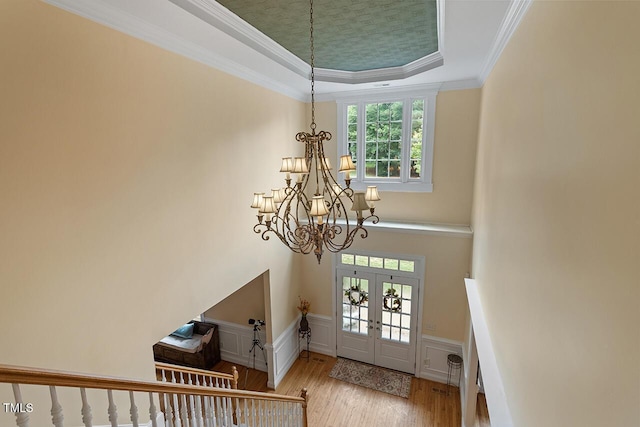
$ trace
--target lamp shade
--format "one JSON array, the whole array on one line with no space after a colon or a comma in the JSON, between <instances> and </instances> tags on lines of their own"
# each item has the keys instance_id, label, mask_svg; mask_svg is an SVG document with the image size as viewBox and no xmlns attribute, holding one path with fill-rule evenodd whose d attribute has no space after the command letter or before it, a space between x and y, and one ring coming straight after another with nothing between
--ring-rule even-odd
<instances>
[{"instance_id":1,"label":"lamp shade","mask_svg":"<svg viewBox=\"0 0 640 427\"><path fill-rule=\"evenodd\" d=\"M353 204L351 208L352 211L361 211L369 209L369 206L365 198L365 193L361 192L355 192L353 200Z\"/></svg>"},{"instance_id":2,"label":"lamp shade","mask_svg":"<svg viewBox=\"0 0 640 427\"><path fill-rule=\"evenodd\" d=\"M280 195L280 199L283 203L284 202L287 196L287 193L285 188L280 188L279 191Z\"/></svg>"},{"instance_id":3,"label":"lamp shade","mask_svg":"<svg viewBox=\"0 0 640 427\"><path fill-rule=\"evenodd\" d=\"M309 173L309 171L307 165L306 159L301 157L297 157L294 159L294 163L292 172L305 174Z\"/></svg>"},{"instance_id":4,"label":"lamp shade","mask_svg":"<svg viewBox=\"0 0 640 427\"><path fill-rule=\"evenodd\" d=\"M284 200L283 199L281 196L281 189L272 189L272 193L273 201L276 203L280 203Z\"/></svg>"},{"instance_id":5,"label":"lamp shade","mask_svg":"<svg viewBox=\"0 0 640 427\"><path fill-rule=\"evenodd\" d=\"M309 214L312 216L320 216L327 215L329 212L326 206L324 196L320 195L318 196L314 196L312 200L311 208Z\"/></svg>"},{"instance_id":6,"label":"lamp shade","mask_svg":"<svg viewBox=\"0 0 640 427\"><path fill-rule=\"evenodd\" d=\"M260 208L263 202L263 199L264 193L254 193L254 196L253 201L251 205L251 208Z\"/></svg>"},{"instance_id":7,"label":"lamp shade","mask_svg":"<svg viewBox=\"0 0 640 427\"><path fill-rule=\"evenodd\" d=\"M281 172L292 172L293 170L293 158L291 157L284 157L286 158L282 158L282 165L280 171Z\"/></svg>"},{"instance_id":8,"label":"lamp shade","mask_svg":"<svg viewBox=\"0 0 640 427\"><path fill-rule=\"evenodd\" d=\"M343 188L338 184L334 184L333 186L333 190L336 195L339 196L343 195L345 193L341 194L343 190Z\"/></svg>"},{"instance_id":9,"label":"lamp shade","mask_svg":"<svg viewBox=\"0 0 640 427\"><path fill-rule=\"evenodd\" d=\"M366 201L377 201L381 200L376 186L368 186L366 192L365 197Z\"/></svg>"},{"instance_id":10,"label":"lamp shade","mask_svg":"<svg viewBox=\"0 0 640 427\"><path fill-rule=\"evenodd\" d=\"M349 171L354 170L356 169L355 165L352 160L351 155L344 155L340 157L340 164L339 171L341 172L345 172Z\"/></svg>"},{"instance_id":11,"label":"lamp shade","mask_svg":"<svg viewBox=\"0 0 640 427\"><path fill-rule=\"evenodd\" d=\"M274 201L273 196L263 196L263 203L260 209L260 213L271 214L275 213L276 211L276 207Z\"/></svg>"},{"instance_id":12,"label":"lamp shade","mask_svg":"<svg viewBox=\"0 0 640 427\"><path fill-rule=\"evenodd\" d=\"M325 157L321 160L319 160L317 168L319 170L331 170L332 168L329 158Z\"/></svg>"}]
</instances>

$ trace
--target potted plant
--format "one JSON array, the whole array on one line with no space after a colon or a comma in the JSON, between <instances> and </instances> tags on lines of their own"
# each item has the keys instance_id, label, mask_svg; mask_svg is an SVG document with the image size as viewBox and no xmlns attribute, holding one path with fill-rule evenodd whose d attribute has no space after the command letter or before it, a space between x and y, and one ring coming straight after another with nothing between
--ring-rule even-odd
<instances>
[{"instance_id":1,"label":"potted plant","mask_svg":"<svg viewBox=\"0 0 640 427\"><path fill-rule=\"evenodd\" d=\"M307 300L300 297L299 298L300 303L297 307L297 308L300 312L302 317L300 322L300 326L299 331L306 331L309 329L308 325L308 321L306 317L309 311L310 307L310 302Z\"/></svg>"}]
</instances>

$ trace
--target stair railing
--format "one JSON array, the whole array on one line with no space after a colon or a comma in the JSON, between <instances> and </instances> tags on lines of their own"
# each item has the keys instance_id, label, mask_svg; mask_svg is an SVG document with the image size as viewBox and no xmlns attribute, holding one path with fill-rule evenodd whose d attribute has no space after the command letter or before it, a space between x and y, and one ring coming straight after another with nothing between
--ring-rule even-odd
<instances>
[{"instance_id":1,"label":"stair railing","mask_svg":"<svg viewBox=\"0 0 640 427\"><path fill-rule=\"evenodd\" d=\"M232 367L232 374L228 374L214 371L210 371L165 363L155 362L156 372L156 376L159 381L198 385L231 389L237 389L239 375L235 366Z\"/></svg>"},{"instance_id":2,"label":"stair railing","mask_svg":"<svg viewBox=\"0 0 640 427\"><path fill-rule=\"evenodd\" d=\"M58 387L78 389L82 406L82 421L85 427L93 427L93 413L85 390L90 389L105 390L108 403L108 418L112 427L119 426L118 411L113 394L120 393L128 394L130 419L132 427L139 427L141 422L138 413L138 405L147 405L150 420L148 425L152 427L228 427L236 426L249 427L275 426L298 427L307 427L307 396L306 389L302 390L301 397L290 396L189 384L143 381L32 368L0 365L0 383L12 384L15 404L15 408L24 408L30 397L23 395L20 385L34 385L48 387L51 400L51 426L63 427L64 417L63 403L58 397ZM30 427L29 411L15 410L17 427ZM148 403L135 402L134 393L148 393ZM216 403L226 400L234 401L235 410ZM8 402L7 397L1 396L0 400ZM164 415L164 422L159 415Z\"/></svg>"},{"instance_id":3,"label":"stair railing","mask_svg":"<svg viewBox=\"0 0 640 427\"><path fill-rule=\"evenodd\" d=\"M214 371L208 371L200 369L169 364L156 362L156 376L159 381L172 383L229 389L237 389L239 375L235 366L232 369L232 374L228 374ZM212 402L218 413L226 413L230 411L233 415L233 420L235 424L241 416L241 410L238 399L215 397ZM200 418L200 414L205 414L211 411L209 400L191 397L190 398L190 404L195 405L196 422L202 424ZM159 402L163 411L168 410L173 402Z\"/></svg>"}]
</instances>

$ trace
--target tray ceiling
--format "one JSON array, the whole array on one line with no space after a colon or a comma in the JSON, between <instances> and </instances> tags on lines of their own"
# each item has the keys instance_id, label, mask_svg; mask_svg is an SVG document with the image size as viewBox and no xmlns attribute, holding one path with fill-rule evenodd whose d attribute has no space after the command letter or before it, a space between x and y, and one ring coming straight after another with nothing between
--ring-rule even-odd
<instances>
[{"instance_id":1,"label":"tray ceiling","mask_svg":"<svg viewBox=\"0 0 640 427\"><path fill-rule=\"evenodd\" d=\"M314 29L315 65L320 68L352 72L404 66L438 51L437 7L435 0L416 0L397 2L385 0L372 0L364 2L337 0L314 0ZM310 52L309 43L309 3L304 1L242 0L218 0L220 4L305 62L309 63Z\"/></svg>"},{"instance_id":2,"label":"tray ceiling","mask_svg":"<svg viewBox=\"0 0 640 427\"><path fill-rule=\"evenodd\" d=\"M306 0L243 0L249 3L268 3L272 6L285 5L289 8L294 4L300 8L291 15L304 14L296 23L300 25L299 47L290 46L285 48L214 0L52 0L41 0L166 49L288 96L305 101L309 100L308 32L308 13ZM357 25L347 19L337 26L334 16L343 14L360 15L344 10L364 4L380 6L374 18L384 17L386 21L377 27L392 26L394 3L422 5L437 9L437 51L404 65L358 71L316 68L316 99L334 99L377 91L394 92L419 88L462 89L481 86L533 0L411 0L399 2L388 2L390 9L377 0L360 1L356 0L314 0L316 12L313 19L322 21L322 4L328 1L341 6L333 6L331 18L321 25L316 22L316 40L323 32L332 38L338 33L347 34L348 27ZM378 61L378 65L360 65L352 69L398 63L410 60L410 56L399 60L394 49L383 53L384 47L374 53L364 54L364 59ZM413 13L403 19L402 25L409 34L423 31L427 34L434 29L417 31L414 27L423 25L422 20L413 20ZM319 51L316 60L333 61L322 66L346 68L345 61ZM352 33L345 44L354 45L375 24L361 24L361 32ZM278 21L270 26L289 31L290 27ZM429 50L425 50L411 55L422 55ZM298 56L288 50L299 51Z\"/></svg>"}]
</instances>

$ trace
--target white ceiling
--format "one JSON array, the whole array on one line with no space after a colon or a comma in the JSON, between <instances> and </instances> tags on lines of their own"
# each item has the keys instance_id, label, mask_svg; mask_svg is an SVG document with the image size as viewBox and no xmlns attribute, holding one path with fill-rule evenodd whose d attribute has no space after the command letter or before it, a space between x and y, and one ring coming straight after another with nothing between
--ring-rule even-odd
<instances>
[{"instance_id":1,"label":"white ceiling","mask_svg":"<svg viewBox=\"0 0 640 427\"><path fill-rule=\"evenodd\" d=\"M300 100L308 100L310 88L309 80L229 35L208 23L177 6L169 0L42 0L49 3L214 67ZM442 0L440 5L444 27L440 37L440 52L444 60L444 65L403 79L378 82L353 84L321 82L316 83L317 99L330 99L371 89L386 90L387 86L394 88L419 85L439 87L443 90L480 87L532 0ZM194 0L206 3L210 0Z\"/></svg>"}]
</instances>

